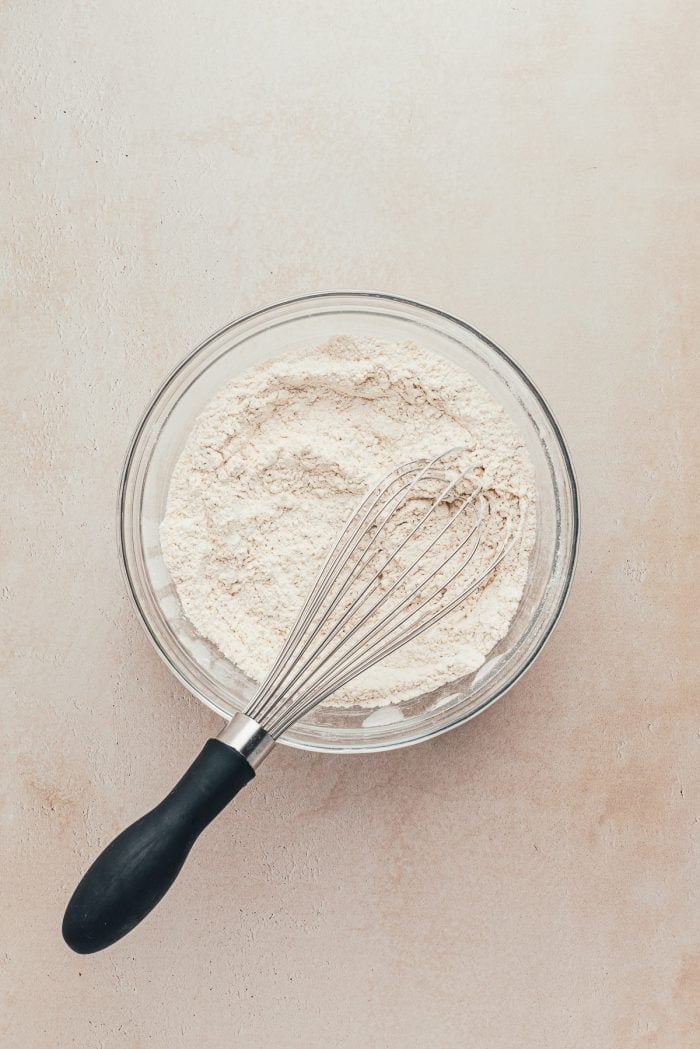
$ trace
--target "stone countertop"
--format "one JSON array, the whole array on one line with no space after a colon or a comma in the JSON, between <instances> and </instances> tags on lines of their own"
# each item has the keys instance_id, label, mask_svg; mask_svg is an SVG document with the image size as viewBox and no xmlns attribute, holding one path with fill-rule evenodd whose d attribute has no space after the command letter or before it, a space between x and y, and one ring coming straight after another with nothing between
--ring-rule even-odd
<instances>
[{"instance_id":1,"label":"stone countertop","mask_svg":"<svg viewBox=\"0 0 700 1049\"><path fill-rule=\"evenodd\" d=\"M697 818L697 525L691 497L698 459L697 246L697 4L556 4L422 3L164 3L43 4L10 0L3 14L3 166L12 191L4 201L2 463L5 478L1 586L4 722L2 763L3 884L0 1041L5 1049L325 1048L346 1049L691 1049L700 1026ZM124 451L143 406L163 377L195 342L240 313L295 294L344 287L381 289L431 302L469 320L508 349L548 397L569 439L583 494L583 537L577 578L563 618L537 665L507 697L465 728L404 752L348 759L279 750L252 791L201 840L167 901L135 933L108 952L84 959L68 952L59 936L63 907L85 865L119 828L164 794L218 721L180 687L153 653L127 602L115 552L115 494Z\"/></svg>"}]
</instances>

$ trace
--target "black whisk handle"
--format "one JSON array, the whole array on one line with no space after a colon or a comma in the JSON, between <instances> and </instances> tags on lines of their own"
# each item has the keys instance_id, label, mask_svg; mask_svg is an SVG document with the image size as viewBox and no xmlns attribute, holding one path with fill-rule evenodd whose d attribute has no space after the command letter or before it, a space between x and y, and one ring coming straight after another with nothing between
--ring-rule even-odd
<instances>
[{"instance_id":1,"label":"black whisk handle","mask_svg":"<svg viewBox=\"0 0 700 1049\"><path fill-rule=\"evenodd\" d=\"M98 857L83 877L70 900L64 916L62 931L67 945L80 954L92 953L110 946L134 928L157 905L174 881L199 834L255 775L253 768L239 752L219 740L210 739L182 778L162 802L120 834Z\"/></svg>"}]
</instances>

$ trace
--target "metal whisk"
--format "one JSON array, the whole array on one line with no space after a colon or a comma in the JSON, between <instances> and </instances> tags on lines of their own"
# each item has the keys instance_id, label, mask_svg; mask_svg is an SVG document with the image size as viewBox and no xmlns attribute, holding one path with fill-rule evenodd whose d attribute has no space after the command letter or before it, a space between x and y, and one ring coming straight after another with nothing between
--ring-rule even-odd
<instances>
[{"instance_id":1,"label":"metal whisk","mask_svg":"<svg viewBox=\"0 0 700 1049\"><path fill-rule=\"evenodd\" d=\"M499 544L490 551L487 562L470 573L486 531L486 518L491 511L478 479L469 468L447 473L445 463L467 449L451 449L432 460L420 459L394 469L373 488L349 518L327 559L278 657L246 712L275 739L336 690L441 620L479 588L502 561L513 538L509 519L499 522ZM441 518L438 509L451 511Z\"/></svg>"},{"instance_id":2,"label":"metal whisk","mask_svg":"<svg viewBox=\"0 0 700 1049\"><path fill-rule=\"evenodd\" d=\"M63 923L64 939L76 952L87 953L104 948L126 934L157 904L174 880L198 834L253 777L255 768L282 734L332 694L443 619L488 581L517 539L525 508L513 516L494 510L484 486L483 470L457 465L467 449L455 448L431 459L418 459L396 468L379 481L350 516L328 556L283 647L246 711L235 715L216 740L210 739L173 791L157 806L116 838L95 861L78 886L69 903Z\"/></svg>"}]
</instances>

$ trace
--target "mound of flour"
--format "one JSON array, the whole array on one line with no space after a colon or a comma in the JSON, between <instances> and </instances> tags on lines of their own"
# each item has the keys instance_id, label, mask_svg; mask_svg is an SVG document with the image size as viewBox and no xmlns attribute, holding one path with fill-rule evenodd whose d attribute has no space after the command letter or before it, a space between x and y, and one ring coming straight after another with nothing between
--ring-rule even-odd
<instances>
[{"instance_id":1,"label":"mound of flour","mask_svg":"<svg viewBox=\"0 0 700 1049\"><path fill-rule=\"evenodd\" d=\"M478 669L494 646L505 636L522 594L534 532L534 472L520 435L499 404L458 366L413 344L340 336L319 347L291 353L245 371L221 391L198 418L174 470L160 532L164 559L175 583L183 609L197 631L256 682L262 679L274 660L340 527L370 486L397 464L465 444L470 450L469 461L484 470L481 480L493 508L506 508L517 517L523 499L529 506L521 537L485 586L436 626L331 697L328 704L379 706L415 697Z\"/></svg>"}]
</instances>

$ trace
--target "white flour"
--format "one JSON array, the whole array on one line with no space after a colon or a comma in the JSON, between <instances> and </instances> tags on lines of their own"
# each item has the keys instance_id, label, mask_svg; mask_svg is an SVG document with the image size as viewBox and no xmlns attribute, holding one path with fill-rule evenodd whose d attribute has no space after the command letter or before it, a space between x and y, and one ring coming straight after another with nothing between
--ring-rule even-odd
<instances>
[{"instance_id":1,"label":"white flour","mask_svg":"<svg viewBox=\"0 0 700 1049\"><path fill-rule=\"evenodd\" d=\"M256 682L261 680L274 660L340 527L368 488L395 465L461 444L470 448L470 461L485 470L482 480L492 506L518 513L519 499L528 499L529 508L521 542L512 549L485 587L427 633L351 683L326 702L378 706L412 698L479 668L492 648L505 636L522 594L534 532L534 472L522 440L502 408L458 366L416 345L340 336L320 347L290 354L247 370L217 395L197 421L173 473L161 535L163 553L185 612L196 629Z\"/></svg>"}]
</instances>

